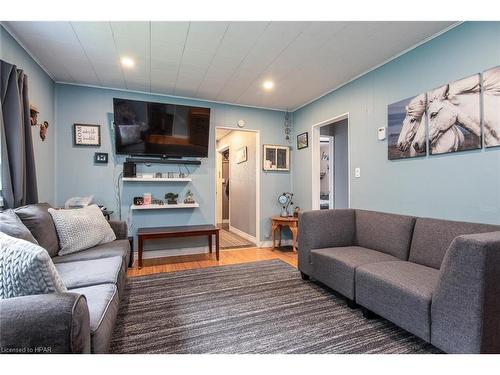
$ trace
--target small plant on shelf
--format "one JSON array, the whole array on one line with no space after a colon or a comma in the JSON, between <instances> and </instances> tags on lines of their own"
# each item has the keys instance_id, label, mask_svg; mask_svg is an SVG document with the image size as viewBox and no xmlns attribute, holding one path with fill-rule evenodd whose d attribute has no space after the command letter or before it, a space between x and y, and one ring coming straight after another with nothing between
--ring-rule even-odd
<instances>
[{"instance_id":1,"label":"small plant on shelf","mask_svg":"<svg viewBox=\"0 0 500 375\"><path fill-rule=\"evenodd\" d=\"M195 202L193 196L194 196L190 189L188 190L185 195L184 203L187 204L194 204Z\"/></svg>"},{"instance_id":2,"label":"small plant on shelf","mask_svg":"<svg viewBox=\"0 0 500 375\"><path fill-rule=\"evenodd\" d=\"M167 200L167 204L177 204L177 202L178 194L173 193L169 192L170 193L165 194L165 199Z\"/></svg>"}]
</instances>

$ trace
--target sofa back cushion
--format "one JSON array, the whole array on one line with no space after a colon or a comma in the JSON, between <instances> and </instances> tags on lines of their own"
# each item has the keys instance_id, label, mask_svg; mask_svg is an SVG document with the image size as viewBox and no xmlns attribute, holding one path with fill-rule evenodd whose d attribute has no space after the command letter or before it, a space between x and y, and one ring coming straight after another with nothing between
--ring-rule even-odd
<instances>
[{"instance_id":1,"label":"sofa back cushion","mask_svg":"<svg viewBox=\"0 0 500 375\"><path fill-rule=\"evenodd\" d=\"M56 230L51 216L48 212L48 209L52 207L47 203L40 203L38 204L34 204L21 207L14 210L23 223L30 231L40 246L46 249L51 257L53 257L57 255L59 248L59 243Z\"/></svg>"},{"instance_id":2,"label":"sofa back cushion","mask_svg":"<svg viewBox=\"0 0 500 375\"><path fill-rule=\"evenodd\" d=\"M361 210L356 210L356 230L355 239L356 245L386 253L399 258L403 260L407 260L415 221L415 217L378 212Z\"/></svg>"},{"instance_id":3,"label":"sofa back cushion","mask_svg":"<svg viewBox=\"0 0 500 375\"><path fill-rule=\"evenodd\" d=\"M462 235L491 232L500 230L500 226L486 224L470 223L436 219L426 218L417 218L414 231L410 252L409 261L437 269L439 269L448 248L455 237Z\"/></svg>"},{"instance_id":4,"label":"sofa back cushion","mask_svg":"<svg viewBox=\"0 0 500 375\"><path fill-rule=\"evenodd\" d=\"M4 233L12 237L20 239L26 240L33 243L38 244L38 243L29 230L22 222L12 209L8 209L0 213L0 232Z\"/></svg>"}]
</instances>

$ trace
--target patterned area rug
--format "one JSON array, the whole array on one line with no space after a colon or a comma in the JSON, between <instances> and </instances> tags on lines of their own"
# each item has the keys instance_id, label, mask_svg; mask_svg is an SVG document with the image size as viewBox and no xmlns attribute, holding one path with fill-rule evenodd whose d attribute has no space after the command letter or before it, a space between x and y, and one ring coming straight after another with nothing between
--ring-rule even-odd
<instances>
[{"instance_id":1,"label":"patterned area rug","mask_svg":"<svg viewBox=\"0 0 500 375\"><path fill-rule=\"evenodd\" d=\"M219 233L220 249L240 248L255 247L256 245L248 240L225 229L221 229Z\"/></svg>"},{"instance_id":2,"label":"patterned area rug","mask_svg":"<svg viewBox=\"0 0 500 375\"><path fill-rule=\"evenodd\" d=\"M359 309L353 310L347 307L345 301L328 290L314 283L302 280L296 269L279 260L266 261L137 277L129 279L118 317L111 348L111 353L439 353L437 349L383 319L365 320Z\"/></svg>"}]
</instances>

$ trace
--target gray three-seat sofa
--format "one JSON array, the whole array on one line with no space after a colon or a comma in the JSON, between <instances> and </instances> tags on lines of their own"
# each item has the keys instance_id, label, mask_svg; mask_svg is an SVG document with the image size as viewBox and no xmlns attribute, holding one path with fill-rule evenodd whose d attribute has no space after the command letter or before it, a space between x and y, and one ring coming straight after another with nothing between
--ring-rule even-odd
<instances>
[{"instance_id":1,"label":"gray three-seat sofa","mask_svg":"<svg viewBox=\"0 0 500 375\"><path fill-rule=\"evenodd\" d=\"M407 216L353 209L304 212L299 218L299 235L298 266L304 279L312 278L326 285L346 297L351 307L361 306L365 316L369 318L376 314L387 319L446 352L453 353L500 353L500 226L459 222Z\"/></svg>"},{"instance_id":2,"label":"gray three-seat sofa","mask_svg":"<svg viewBox=\"0 0 500 375\"><path fill-rule=\"evenodd\" d=\"M121 297L125 286L130 254L130 245L128 240L126 222L116 221L109 222L116 235L116 240L109 243L99 245L89 249L62 256L57 255L59 247L57 233L46 203L23 206L14 211L42 247L48 251L68 291L67 293L34 295L10 298L0 300L0 347L3 353L30 353L35 352L48 353L104 353L108 352Z\"/></svg>"}]
</instances>

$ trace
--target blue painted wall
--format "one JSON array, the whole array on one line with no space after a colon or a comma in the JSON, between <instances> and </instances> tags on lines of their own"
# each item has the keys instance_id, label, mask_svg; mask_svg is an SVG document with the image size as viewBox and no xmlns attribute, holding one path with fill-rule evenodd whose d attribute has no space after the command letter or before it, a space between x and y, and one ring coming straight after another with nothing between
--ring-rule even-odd
<instances>
[{"instance_id":1,"label":"blue painted wall","mask_svg":"<svg viewBox=\"0 0 500 375\"><path fill-rule=\"evenodd\" d=\"M411 160L387 161L387 141L377 141L377 127L387 126L387 104L427 91L451 81L500 65L500 22L467 22L308 105L294 112L294 130L296 134L311 130L311 126L349 111L350 127L351 171L351 207L424 216L500 224L500 148L421 158ZM293 188L298 204L307 209L311 209L311 147L304 150L293 152ZM355 167L361 167L361 178L354 178Z\"/></svg>"},{"instance_id":2,"label":"blue painted wall","mask_svg":"<svg viewBox=\"0 0 500 375\"><path fill-rule=\"evenodd\" d=\"M214 223L215 219L215 126L235 127L238 120L243 118L246 122L246 128L259 130L261 144L284 144L284 112L264 110L156 95L70 85L56 84L56 119L58 126L56 153L56 202L62 205L68 197L94 194L97 202L117 211L118 206L114 188L119 174L122 170L123 157L114 158L114 147L112 143L112 125L113 97L211 107L211 135L208 158L204 159L199 167L190 166L193 180L191 184L125 183L122 196L122 218L129 219L129 207L134 196L140 196L146 191L161 199L167 191L178 192L182 198L189 187L194 193L195 198L201 207L197 209L177 209L140 212L134 211L131 222L133 232L138 227ZM261 213L260 218L261 240L267 240L266 235L270 234L270 217L278 213L280 209L276 198L284 191L288 191L291 183L290 173L265 172L261 170ZM100 124L102 132L102 146L98 148L78 148L72 146L72 127L74 123ZM179 172L177 166L163 166L155 164L150 167L143 166L139 167L143 172L172 171ZM109 153L110 161L108 165L94 165L93 156L96 151Z\"/></svg>"},{"instance_id":3,"label":"blue painted wall","mask_svg":"<svg viewBox=\"0 0 500 375\"><path fill-rule=\"evenodd\" d=\"M0 28L0 58L24 70L28 77L28 86L30 103L35 104L40 112L38 116L39 122L48 121L49 125L46 140L42 141L39 135L39 127L32 127L32 133L34 149L36 160L36 166L39 200L43 202L48 202L53 204L55 201L54 189L55 185L55 166L54 168L56 123L54 121L54 82L13 38L1 25Z\"/></svg>"}]
</instances>

